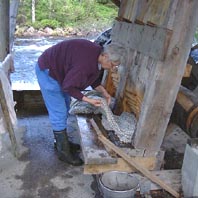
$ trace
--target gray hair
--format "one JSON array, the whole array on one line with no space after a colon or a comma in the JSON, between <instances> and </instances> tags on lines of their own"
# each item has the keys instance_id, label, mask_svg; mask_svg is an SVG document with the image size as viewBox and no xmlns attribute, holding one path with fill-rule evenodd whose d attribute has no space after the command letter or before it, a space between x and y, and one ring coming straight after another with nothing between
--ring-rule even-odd
<instances>
[{"instance_id":1,"label":"gray hair","mask_svg":"<svg viewBox=\"0 0 198 198\"><path fill-rule=\"evenodd\" d=\"M103 53L109 54L108 55L110 60L114 62L122 62L122 58L124 57L126 52L125 48L114 43L110 43L110 44L104 46Z\"/></svg>"}]
</instances>

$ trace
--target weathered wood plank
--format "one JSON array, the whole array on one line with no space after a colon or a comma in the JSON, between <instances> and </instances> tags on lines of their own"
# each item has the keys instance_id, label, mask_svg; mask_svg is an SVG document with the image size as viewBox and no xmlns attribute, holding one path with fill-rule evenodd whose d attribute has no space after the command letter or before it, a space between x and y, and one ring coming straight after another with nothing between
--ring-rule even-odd
<instances>
[{"instance_id":1,"label":"weathered wood plank","mask_svg":"<svg viewBox=\"0 0 198 198\"><path fill-rule=\"evenodd\" d=\"M102 144L98 141L97 137L88 120L88 118L87 116L79 115L77 116L77 120L79 128L79 132L81 141L81 145L84 158L84 163L87 164L113 164L117 162L117 159L110 156L110 155L106 150Z\"/></svg>"},{"instance_id":2,"label":"weathered wood plank","mask_svg":"<svg viewBox=\"0 0 198 198\"><path fill-rule=\"evenodd\" d=\"M146 23L145 18L145 16L147 12L149 9L149 7L153 1L154 0L150 0L144 1L145 0L141 1L140 2L138 6L138 11L137 9L138 13L137 11L136 23L140 24L144 24Z\"/></svg>"},{"instance_id":3,"label":"weathered wood plank","mask_svg":"<svg viewBox=\"0 0 198 198\"><path fill-rule=\"evenodd\" d=\"M181 170L176 169L174 170L164 170L156 171L152 171L150 172L161 180L163 181L168 185L172 187L175 191L180 192L181 192L182 187L181 182ZM144 186L144 182L148 184L149 181L150 185L151 190L158 190L162 188L158 185L157 185L146 178L138 174L133 174L140 180L140 184L141 182Z\"/></svg>"},{"instance_id":4,"label":"weathered wood plank","mask_svg":"<svg viewBox=\"0 0 198 198\"><path fill-rule=\"evenodd\" d=\"M134 144L136 148L146 148L149 150L158 150L162 143L165 132L176 98L180 85L181 79L183 75L185 67L188 57L194 35L195 29L198 23L198 13L196 8L198 7L198 1L184 0L186 1L179 1L176 12L173 32L167 52L167 56L163 62L157 62L156 68L148 83L149 85L145 91L144 100L142 106L140 117L138 123L135 137Z\"/></svg>"},{"instance_id":5,"label":"weathered wood plank","mask_svg":"<svg viewBox=\"0 0 198 198\"><path fill-rule=\"evenodd\" d=\"M156 27L152 27L145 25L134 24L130 24L123 22L119 22L117 21L113 28L112 32L121 32L121 34L119 34L119 39L117 35L118 34L113 33L112 36L112 41L119 42L120 44L124 44L125 46L129 48L137 51L145 55L145 56L149 56L157 60L163 61L165 58L169 44L169 43L171 36L172 31L164 28ZM127 40L129 42L124 42Z\"/></svg>"},{"instance_id":6,"label":"weathered wood plank","mask_svg":"<svg viewBox=\"0 0 198 198\"><path fill-rule=\"evenodd\" d=\"M172 0L171 2L171 6L169 10L169 13L167 19L167 27L166 25L167 28L172 30L174 25L174 22L176 14L177 5L179 0Z\"/></svg>"},{"instance_id":7,"label":"weathered wood plank","mask_svg":"<svg viewBox=\"0 0 198 198\"><path fill-rule=\"evenodd\" d=\"M135 20L137 9L138 4L138 0L123 0L125 1L121 1L121 4L118 15L119 18L124 19L130 22L134 22Z\"/></svg>"},{"instance_id":8,"label":"weathered wood plank","mask_svg":"<svg viewBox=\"0 0 198 198\"><path fill-rule=\"evenodd\" d=\"M0 3L0 34L0 45L1 43L0 50L0 61L3 61L9 52L9 9L10 1L5 0L1 0Z\"/></svg>"},{"instance_id":9,"label":"weathered wood plank","mask_svg":"<svg viewBox=\"0 0 198 198\"><path fill-rule=\"evenodd\" d=\"M170 4L171 1L169 0L163 1L165 0L159 0L157 1L152 1L144 20L148 24L152 26L154 25L161 26L163 25L166 18L166 17Z\"/></svg>"},{"instance_id":10,"label":"weathered wood plank","mask_svg":"<svg viewBox=\"0 0 198 198\"><path fill-rule=\"evenodd\" d=\"M92 165L86 164L84 166L84 174L98 174L109 171L115 170L120 171L131 172L135 172L136 170L132 167L124 160L121 158L117 158L117 163L115 164L90 164ZM154 157L133 157L132 159L145 168L149 170L155 170L156 166L156 158Z\"/></svg>"},{"instance_id":11,"label":"weathered wood plank","mask_svg":"<svg viewBox=\"0 0 198 198\"><path fill-rule=\"evenodd\" d=\"M14 125L16 125L16 115L14 111L14 102L12 101L12 97L11 88L7 78L6 77L5 73L0 68L0 103L4 118L7 130L8 131L12 146L13 151L13 155L14 153L15 157L18 157L19 153L18 152L18 147L16 139L14 132Z\"/></svg>"}]
</instances>

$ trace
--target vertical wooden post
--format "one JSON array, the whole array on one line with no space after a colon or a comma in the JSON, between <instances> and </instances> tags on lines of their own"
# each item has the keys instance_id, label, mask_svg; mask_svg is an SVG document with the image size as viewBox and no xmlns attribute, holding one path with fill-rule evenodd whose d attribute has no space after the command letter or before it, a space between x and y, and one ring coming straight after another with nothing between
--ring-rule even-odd
<instances>
[{"instance_id":1,"label":"vertical wooden post","mask_svg":"<svg viewBox=\"0 0 198 198\"><path fill-rule=\"evenodd\" d=\"M6 58L10 51L10 39L9 41L10 35L10 19L9 21L10 15L9 16L10 10L10 1L8 0L0 0L0 61L3 62ZM5 95L5 91L10 91L8 90L4 90L2 79L0 77L0 107L2 110L3 114L7 129L8 130L12 146L13 152L16 158L17 156L18 158L18 151L17 144L12 123L10 116L10 114L7 103L7 99ZM1 76L1 72L0 74Z\"/></svg>"},{"instance_id":2,"label":"vertical wooden post","mask_svg":"<svg viewBox=\"0 0 198 198\"><path fill-rule=\"evenodd\" d=\"M11 53L14 41L14 36L16 24L16 19L18 11L18 7L20 2L20 0L12 0L10 6L10 51Z\"/></svg>"},{"instance_id":3,"label":"vertical wooden post","mask_svg":"<svg viewBox=\"0 0 198 198\"><path fill-rule=\"evenodd\" d=\"M164 61L158 61L156 65L155 70L150 78L145 92L144 99L134 141L134 146L137 148L144 148L148 150L160 150L169 119L173 108L183 75L191 46L196 28L198 23L198 11L197 13L198 1L196 0L184 0L182 1L178 1L175 14L174 22L172 28L173 32L168 49L166 57Z\"/></svg>"},{"instance_id":4,"label":"vertical wooden post","mask_svg":"<svg viewBox=\"0 0 198 198\"><path fill-rule=\"evenodd\" d=\"M3 61L5 57L6 57L9 52L9 7L10 1L8 0L0 0L0 61Z\"/></svg>"}]
</instances>

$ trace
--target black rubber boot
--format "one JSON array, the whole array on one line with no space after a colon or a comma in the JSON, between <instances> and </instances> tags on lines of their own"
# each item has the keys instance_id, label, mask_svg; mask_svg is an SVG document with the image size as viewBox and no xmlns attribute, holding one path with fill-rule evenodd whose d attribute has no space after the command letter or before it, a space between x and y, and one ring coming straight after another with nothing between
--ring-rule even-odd
<instances>
[{"instance_id":1,"label":"black rubber boot","mask_svg":"<svg viewBox=\"0 0 198 198\"><path fill-rule=\"evenodd\" d=\"M81 148L79 144L74 143L69 140L68 140L71 152L74 153L80 152L81 150ZM54 148L57 149L56 139L54 137Z\"/></svg>"},{"instance_id":2,"label":"black rubber boot","mask_svg":"<svg viewBox=\"0 0 198 198\"><path fill-rule=\"evenodd\" d=\"M75 166L78 166L83 164L83 162L79 157L78 155L72 155L72 152L71 152L69 143L68 138L66 132L66 130L61 130L63 131L54 131L54 136L56 140L56 146L58 154L58 158L62 161L66 162Z\"/></svg>"}]
</instances>

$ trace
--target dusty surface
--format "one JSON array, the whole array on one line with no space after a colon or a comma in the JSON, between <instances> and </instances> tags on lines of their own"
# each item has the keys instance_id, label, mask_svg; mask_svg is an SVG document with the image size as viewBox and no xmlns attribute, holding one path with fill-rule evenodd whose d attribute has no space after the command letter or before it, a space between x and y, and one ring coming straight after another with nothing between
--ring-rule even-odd
<instances>
[{"instance_id":1,"label":"dusty surface","mask_svg":"<svg viewBox=\"0 0 198 198\"><path fill-rule=\"evenodd\" d=\"M9 138L7 137L5 148L3 153L1 153L0 166L0 198L36 198L34 197L42 198L89 198L100 197L100 194L97 188L96 181L92 175L83 175L83 167L74 167L58 160L53 145L53 136L47 115L44 115L20 115L19 119L19 123L22 127L17 132L17 139L25 146L20 148L21 156L18 160L11 155L9 145ZM70 132L76 130L74 126L69 126ZM72 124L72 116L70 120ZM23 137L21 141L21 137Z\"/></svg>"}]
</instances>

